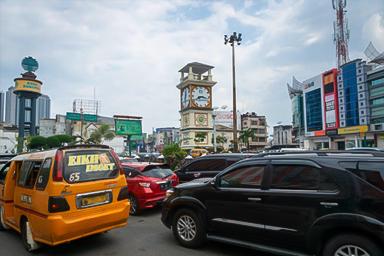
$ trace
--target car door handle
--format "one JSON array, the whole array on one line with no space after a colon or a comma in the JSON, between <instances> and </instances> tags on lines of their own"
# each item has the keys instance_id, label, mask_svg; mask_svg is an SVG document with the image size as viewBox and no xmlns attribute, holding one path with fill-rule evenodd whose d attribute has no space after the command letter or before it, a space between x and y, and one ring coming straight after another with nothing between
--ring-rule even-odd
<instances>
[{"instance_id":1,"label":"car door handle","mask_svg":"<svg viewBox=\"0 0 384 256\"><path fill-rule=\"evenodd\" d=\"M327 208L338 206L338 203L334 202L320 202L320 205L325 206Z\"/></svg>"},{"instance_id":2,"label":"car door handle","mask_svg":"<svg viewBox=\"0 0 384 256\"><path fill-rule=\"evenodd\" d=\"M249 197L248 200L251 201L259 202L263 199L259 198Z\"/></svg>"}]
</instances>

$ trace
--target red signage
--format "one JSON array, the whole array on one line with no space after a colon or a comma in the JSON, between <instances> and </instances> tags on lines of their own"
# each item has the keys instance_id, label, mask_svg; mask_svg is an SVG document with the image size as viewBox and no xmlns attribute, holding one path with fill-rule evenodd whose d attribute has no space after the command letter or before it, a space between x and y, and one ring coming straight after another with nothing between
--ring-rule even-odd
<instances>
[{"instance_id":1,"label":"red signage","mask_svg":"<svg viewBox=\"0 0 384 256\"><path fill-rule=\"evenodd\" d=\"M324 114L325 126L325 130L333 130L339 128L339 116L338 105L337 82L337 73L338 73L337 69L332 69L322 74L323 80L323 85L324 99L323 97L324 105Z\"/></svg>"}]
</instances>

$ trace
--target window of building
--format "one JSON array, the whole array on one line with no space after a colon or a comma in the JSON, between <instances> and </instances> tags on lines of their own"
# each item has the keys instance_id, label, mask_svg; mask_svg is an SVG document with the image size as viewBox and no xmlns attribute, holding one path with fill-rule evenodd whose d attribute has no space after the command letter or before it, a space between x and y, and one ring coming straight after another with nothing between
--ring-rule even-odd
<instances>
[{"instance_id":1,"label":"window of building","mask_svg":"<svg viewBox=\"0 0 384 256\"><path fill-rule=\"evenodd\" d=\"M258 122L256 121L251 121L251 125L258 125Z\"/></svg>"},{"instance_id":2,"label":"window of building","mask_svg":"<svg viewBox=\"0 0 384 256\"><path fill-rule=\"evenodd\" d=\"M359 86L359 89L362 90L363 88L363 86Z\"/></svg>"},{"instance_id":3,"label":"window of building","mask_svg":"<svg viewBox=\"0 0 384 256\"><path fill-rule=\"evenodd\" d=\"M365 119L361 119L361 123L365 123Z\"/></svg>"},{"instance_id":4,"label":"window of building","mask_svg":"<svg viewBox=\"0 0 384 256\"><path fill-rule=\"evenodd\" d=\"M384 78L378 78L380 79L372 80L371 85L374 86L382 85L383 84L384 86Z\"/></svg>"},{"instance_id":5,"label":"window of building","mask_svg":"<svg viewBox=\"0 0 384 256\"><path fill-rule=\"evenodd\" d=\"M322 105L321 90L319 87L318 89L305 93L306 118L307 128L308 131L316 131L321 130L323 125L322 120Z\"/></svg>"},{"instance_id":6,"label":"window of building","mask_svg":"<svg viewBox=\"0 0 384 256\"><path fill-rule=\"evenodd\" d=\"M324 86L324 93L330 93L334 92L334 84L332 83L330 83Z\"/></svg>"},{"instance_id":7,"label":"window of building","mask_svg":"<svg viewBox=\"0 0 384 256\"><path fill-rule=\"evenodd\" d=\"M265 168L265 166L263 165L251 166L241 167L230 172L221 177L220 182L220 186L225 187L242 188L259 188L261 185Z\"/></svg>"},{"instance_id":8,"label":"window of building","mask_svg":"<svg viewBox=\"0 0 384 256\"><path fill-rule=\"evenodd\" d=\"M359 81L362 81L361 77L359 77Z\"/></svg>"}]
</instances>

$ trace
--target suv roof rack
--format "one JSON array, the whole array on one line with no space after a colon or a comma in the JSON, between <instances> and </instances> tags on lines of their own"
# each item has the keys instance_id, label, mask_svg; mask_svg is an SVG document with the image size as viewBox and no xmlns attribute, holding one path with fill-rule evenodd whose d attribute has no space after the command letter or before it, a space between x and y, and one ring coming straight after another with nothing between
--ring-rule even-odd
<instances>
[{"instance_id":1,"label":"suv roof rack","mask_svg":"<svg viewBox=\"0 0 384 256\"><path fill-rule=\"evenodd\" d=\"M377 151L361 150L355 150L351 151L347 150L326 150L328 151L320 150L306 150L308 151L302 150L304 151L296 151L274 152L266 152L257 154L253 157L277 156L290 155L304 155L325 156L357 156L355 157L361 156L380 157L384 157L384 152Z\"/></svg>"}]
</instances>

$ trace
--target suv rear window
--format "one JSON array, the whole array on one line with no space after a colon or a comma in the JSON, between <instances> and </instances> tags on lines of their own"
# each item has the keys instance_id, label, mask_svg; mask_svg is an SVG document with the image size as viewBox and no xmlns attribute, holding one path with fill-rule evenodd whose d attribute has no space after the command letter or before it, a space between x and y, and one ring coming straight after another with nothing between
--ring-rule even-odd
<instances>
[{"instance_id":1,"label":"suv rear window","mask_svg":"<svg viewBox=\"0 0 384 256\"><path fill-rule=\"evenodd\" d=\"M384 162L359 162L358 166L358 170L353 170L353 173L372 185L384 191Z\"/></svg>"},{"instance_id":2,"label":"suv rear window","mask_svg":"<svg viewBox=\"0 0 384 256\"><path fill-rule=\"evenodd\" d=\"M72 183L105 179L113 178L116 177L119 172L118 166L115 161L110 152L106 150L84 150L82 151L71 151L65 153L64 162L64 177L67 182Z\"/></svg>"}]
</instances>

